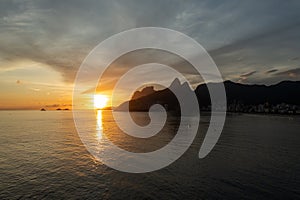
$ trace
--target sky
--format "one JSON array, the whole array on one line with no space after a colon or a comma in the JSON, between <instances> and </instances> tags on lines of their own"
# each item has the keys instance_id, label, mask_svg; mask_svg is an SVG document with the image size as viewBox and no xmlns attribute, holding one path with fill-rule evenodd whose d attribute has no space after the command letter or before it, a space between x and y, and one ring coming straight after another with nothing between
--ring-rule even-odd
<instances>
[{"instance_id":1,"label":"sky","mask_svg":"<svg viewBox=\"0 0 300 200\"><path fill-rule=\"evenodd\" d=\"M72 91L75 75L83 60L95 46L112 35L129 29L141 27L163 27L182 32L199 42L209 53L217 65L224 79L247 84L263 84L270 85L285 80L300 80L300 1L296 0L292 1L272 0L260 1L256 0L240 1L236 0L220 1L188 1L166 0L162 1L140 0L105 1L95 0L90 1L68 0L64 1L54 0L0 0L0 109L38 109L42 107L49 109L70 107L72 103ZM118 64L109 76L112 80L118 73Z\"/></svg>"}]
</instances>

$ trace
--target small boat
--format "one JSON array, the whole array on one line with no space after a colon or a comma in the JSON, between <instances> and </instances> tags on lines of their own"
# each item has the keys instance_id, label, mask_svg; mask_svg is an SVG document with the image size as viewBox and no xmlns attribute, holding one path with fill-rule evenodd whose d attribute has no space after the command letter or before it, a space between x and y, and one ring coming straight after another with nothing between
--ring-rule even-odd
<instances>
[{"instance_id":1,"label":"small boat","mask_svg":"<svg viewBox=\"0 0 300 200\"><path fill-rule=\"evenodd\" d=\"M43 107L40 111L46 111Z\"/></svg>"}]
</instances>

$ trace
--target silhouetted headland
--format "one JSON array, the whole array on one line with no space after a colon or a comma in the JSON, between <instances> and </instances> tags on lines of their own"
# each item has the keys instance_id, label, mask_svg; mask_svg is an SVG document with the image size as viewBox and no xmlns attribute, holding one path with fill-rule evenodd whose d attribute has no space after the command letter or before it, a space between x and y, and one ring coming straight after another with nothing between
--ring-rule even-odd
<instances>
[{"instance_id":1,"label":"silhouetted headland","mask_svg":"<svg viewBox=\"0 0 300 200\"><path fill-rule=\"evenodd\" d=\"M236 83L229 81L224 81L224 86L226 91L227 105L227 111L230 112L253 113L263 113L286 114L300 114L300 81L283 81L277 84L268 86L264 85L251 85ZM127 101L123 103L114 110L120 111L124 110L129 106L129 111L148 111L153 104L160 104L168 111L180 112L180 108L178 100L171 90L172 87L177 89L180 92L195 92L198 100L200 110L205 111L211 111L211 102L207 85L208 86L213 87L219 83L199 84L194 91L185 83L181 84L179 80L175 79L169 87L158 91L154 90L152 86L143 89L134 93L130 101Z\"/></svg>"}]
</instances>

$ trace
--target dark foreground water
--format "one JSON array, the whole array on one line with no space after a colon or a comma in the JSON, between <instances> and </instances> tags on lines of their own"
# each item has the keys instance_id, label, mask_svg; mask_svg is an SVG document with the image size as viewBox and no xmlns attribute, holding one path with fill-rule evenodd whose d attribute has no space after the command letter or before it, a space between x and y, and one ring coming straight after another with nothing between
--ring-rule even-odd
<instances>
[{"instance_id":1,"label":"dark foreground water","mask_svg":"<svg viewBox=\"0 0 300 200\"><path fill-rule=\"evenodd\" d=\"M0 199L24 199L28 198L45 199L176 199L300 199L300 117L251 115L228 115L225 127L219 141L211 153L204 159L198 159L198 153L203 137L201 133L208 125L208 117L203 117L198 135L193 144L181 158L169 166L161 170L144 174L131 174L119 172L107 167L96 160L88 153L77 134L72 117L72 112L64 111L41 112L37 111L0 111ZM102 127L116 144L129 150L151 150L162 147L173 135L176 131L176 119L171 119L166 126L165 133L155 138L148 144L141 142L133 142L125 136L116 134L119 130L115 128L110 111L102 111L101 116ZM136 118L143 121L145 113L136 113ZM97 126L95 126L95 136L97 136Z\"/></svg>"}]
</instances>

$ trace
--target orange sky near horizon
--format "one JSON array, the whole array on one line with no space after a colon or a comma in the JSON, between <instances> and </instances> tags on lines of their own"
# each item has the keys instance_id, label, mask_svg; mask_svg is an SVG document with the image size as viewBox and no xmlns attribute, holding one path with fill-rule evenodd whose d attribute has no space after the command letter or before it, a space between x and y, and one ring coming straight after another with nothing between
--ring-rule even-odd
<instances>
[{"instance_id":1,"label":"orange sky near horizon","mask_svg":"<svg viewBox=\"0 0 300 200\"><path fill-rule=\"evenodd\" d=\"M1 94L0 99L0 109L14 109L39 109L44 108L49 110L59 108L71 108L72 96L72 84L68 84L63 81L60 73L55 71L49 67L44 64L32 62L33 61L20 61L18 62L12 63L12 65L7 68L0 68L0 90Z\"/></svg>"},{"instance_id":2,"label":"orange sky near horizon","mask_svg":"<svg viewBox=\"0 0 300 200\"><path fill-rule=\"evenodd\" d=\"M43 108L47 110L54 110L58 108L65 109L65 108L72 109L72 105L73 83L66 83L60 73L45 65L46 64L37 63L30 61L25 61L21 62L15 62L8 68L0 68L0 90L1 94L0 99L0 110L39 110ZM94 92L90 90L87 94L83 94L85 100L82 101L82 109L94 109ZM108 96L109 100L106 106L111 106L109 94L112 92L108 90L102 93L97 91L97 94L102 94ZM118 103L122 103L121 99Z\"/></svg>"}]
</instances>

